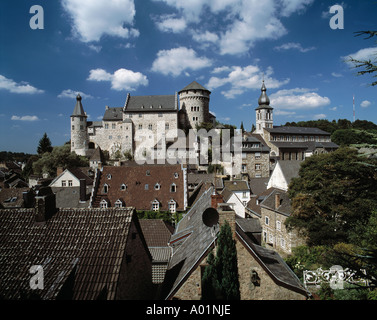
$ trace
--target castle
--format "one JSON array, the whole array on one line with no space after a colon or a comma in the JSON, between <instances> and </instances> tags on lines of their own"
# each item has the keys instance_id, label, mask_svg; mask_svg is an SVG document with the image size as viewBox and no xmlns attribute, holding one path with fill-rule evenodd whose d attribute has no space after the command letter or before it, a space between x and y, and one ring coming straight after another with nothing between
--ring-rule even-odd
<instances>
[{"instance_id":1,"label":"castle","mask_svg":"<svg viewBox=\"0 0 377 320\"><path fill-rule=\"evenodd\" d=\"M111 108L107 106L102 121L87 121L87 116L82 104L80 95L77 96L74 110L71 116L71 151L83 156L88 156L92 150L98 147L102 150L108 151L111 156L119 152L133 154L142 140L135 134L142 131L146 138L156 137L158 133L164 135L170 134L169 138L174 139L177 135L177 129L187 130L205 122L215 123L216 117L209 111L210 91L194 81L174 95L133 96L128 92L124 107L117 107Z\"/></svg>"}]
</instances>

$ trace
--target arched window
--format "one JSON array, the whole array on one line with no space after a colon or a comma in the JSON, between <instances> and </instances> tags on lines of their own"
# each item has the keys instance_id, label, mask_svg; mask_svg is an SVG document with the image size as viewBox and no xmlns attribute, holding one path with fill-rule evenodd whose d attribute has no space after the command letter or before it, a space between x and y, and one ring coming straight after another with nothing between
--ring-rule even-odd
<instances>
[{"instance_id":1,"label":"arched window","mask_svg":"<svg viewBox=\"0 0 377 320\"><path fill-rule=\"evenodd\" d=\"M176 192L176 184L173 183L172 185L171 183L170 192Z\"/></svg>"},{"instance_id":2,"label":"arched window","mask_svg":"<svg viewBox=\"0 0 377 320\"><path fill-rule=\"evenodd\" d=\"M106 194L108 193L109 186L106 184L104 184L103 189L103 193Z\"/></svg>"}]
</instances>

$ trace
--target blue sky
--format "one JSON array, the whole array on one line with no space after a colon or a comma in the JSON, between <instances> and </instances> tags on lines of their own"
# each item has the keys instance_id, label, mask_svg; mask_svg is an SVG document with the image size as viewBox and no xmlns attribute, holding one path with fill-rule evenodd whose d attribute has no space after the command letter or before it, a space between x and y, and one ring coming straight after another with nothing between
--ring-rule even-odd
<instances>
[{"instance_id":1,"label":"blue sky","mask_svg":"<svg viewBox=\"0 0 377 320\"><path fill-rule=\"evenodd\" d=\"M279 125L287 122L318 119L353 119L352 102L355 94L356 118L377 122L377 103L376 88L368 85L372 82L371 76L356 76L356 70L344 61L347 56L363 59L375 59L376 39L366 40L362 37L355 37L355 32L362 30L377 30L377 3L372 0L353 1L287 0L107 0L61 0L57 1L5 0L0 2L0 150L35 153L40 139L45 131L54 145L61 145L70 139L70 115L74 109L76 92L81 92L84 108L90 120L96 121L102 118L106 105L113 107L123 106L128 92L132 95L173 94L195 80L212 91L210 109L220 122L233 124L239 127L242 121L248 131L255 122L255 112L263 77L274 109L274 124ZM331 29L329 20L336 14L329 11L332 5L341 5L344 12L344 29ZM30 22L37 12L29 13L33 4L43 7L43 29L31 29Z\"/></svg>"}]
</instances>

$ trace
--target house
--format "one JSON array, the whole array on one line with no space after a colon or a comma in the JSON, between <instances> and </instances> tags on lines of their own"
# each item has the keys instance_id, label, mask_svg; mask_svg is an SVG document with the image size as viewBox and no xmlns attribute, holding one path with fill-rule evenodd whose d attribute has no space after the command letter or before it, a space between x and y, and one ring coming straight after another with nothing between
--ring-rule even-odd
<instances>
[{"instance_id":1,"label":"house","mask_svg":"<svg viewBox=\"0 0 377 320\"><path fill-rule=\"evenodd\" d=\"M262 243L266 244L269 248L275 250L284 256L291 254L293 248L305 244L305 239L299 236L296 230L287 231L285 224L286 219L291 215L291 203L288 194L285 190L275 188L271 188L266 192L268 194L259 205L260 207L260 222L262 226Z\"/></svg>"},{"instance_id":2,"label":"house","mask_svg":"<svg viewBox=\"0 0 377 320\"><path fill-rule=\"evenodd\" d=\"M268 183L267 188L276 188L281 189L288 192L288 187L290 182L292 178L298 177L299 170L301 166L301 161L293 160L279 160L276 165L271 175Z\"/></svg>"},{"instance_id":3,"label":"house","mask_svg":"<svg viewBox=\"0 0 377 320\"><path fill-rule=\"evenodd\" d=\"M248 182L244 180L232 180L230 181L224 181L224 188L226 188L235 194L241 202L243 206L245 208L250 199L250 188ZM241 210L236 210L239 212L243 210L239 209ZM245 214L241 215L244 216L244 215Z\"/></svg>"},{"instance_id":4,"label":"house","mask_svg":"<svg viewBox=\"0 0 377 320\"><path fill-rule=\"evenodd\" d=\"M46 188L40 190L36 200L35 208L0 210L1 219L0 230L0 267L2 271L0 275L0 298L9 300L32 299L53 300L57 299L90 300L104 299L108 300L139 299L151 299L154 295L152 284L152 258L148 249L134 208L84 209L55 209L55 195Z\"/></svg>"},{"instance_id":5,"label":"house","mask_svg":"<svg viewBox=\"0 0 377 320\"><path fill-rule=\"evenodd\" d=\"M57 174L57 178L53 179L49 186L52 187L80 187L80 180L85 180L85 186L89 186L93 185L93 179L87 174L82 170L79 168L73 168L67 169L63 171L62 170L61 168L58 168Z\"/></svg>"},{"instance_id":6,"label":"house","mask_svg":"<svg viewBox=\"0 0 377 320\"><path fill-rule=\"evenodd\" d=\"M187 176L186 169L180 164L173 165L167 164L138 165L137 163L130 163L125 166L114 167L106 166L101 169L96 171L96 175L90 202L90 206L94 208L99 207L103 208L132 206L139 210L167 211L173 213L177 211L185 211L187 207L188 192L187 189Z\"/></svg>"},{"instance_id":7,"label":"house","mask_svg":"<svg viewBox=\"0 0 377 320\"><path fill-rule=\"evenodd\" d=\"M0 208L8 209L21 208L29 208L33 206L34 202L34 193L32 189L28 188L5 188L0 190Z\"/></svg>"},{"instance_id":8,"label":"house","mask_svg":"<svg viewBox=\"0 0 377 320\"><path fill-rule=\"evenodd\" d=\"M229 189L225 187L221 193L224 203L226 203L230 205L237 215L239 217L245 218L245 207L244 202L242 202L240 198L234 192ZM245 200L246 204L248 201L246 202Z\"/></svg>"},{"instance_id":9,"label":"house","mask_svg":"<svg viewBox=\"0 0 377 320\"><path fill-rule=\"evenodd\" d=\"M206 259L209 253L215 248L218 234L221 226L226 220L230 225L236 243L241 300L282 300L289 299L302 300L308 298L309 294L300 281L276 251L264 248L256 242L259 227L256 219L248 219L236 218L235 212L227 205L222 203L222 195L216 194L213 187L206 190L177 225L174 233L171 238L170 243L172 254L165 277L164 285L161 291L161 298L169 300L197 300L201 299L202 286L201 279L206 266Z\"/></svg>"}]
</instances>

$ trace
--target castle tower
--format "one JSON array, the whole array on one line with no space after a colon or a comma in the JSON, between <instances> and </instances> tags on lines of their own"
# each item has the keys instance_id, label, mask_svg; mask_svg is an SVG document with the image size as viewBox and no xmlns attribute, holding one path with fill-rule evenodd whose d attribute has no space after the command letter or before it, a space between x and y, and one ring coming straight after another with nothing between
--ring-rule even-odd
<instances>
[{"instance_id":1,"label":"castle tower","mask_svg":"<svg viewBox=\"0 0 377 320\"><path fill-rule=\"evenodd\" d=\"M71 116L71 152L74 152L79 155L85 156L87 152L88 148L88 144L87 121L87 116L84 111L81 101L82 97L78 94L76 98L76 104L72 115Z\"/></svg>"},{"instance_id":2,"label":"castle tower","mask_svg":"<svg viewBox=\"0 0 377 320\"><path fill-rule=\"evenodd\" d=\"M210 96L211 92L205 88L195 81L194 81L179 92L180 110L185 109L189 123L185 125L190 126L195 129L196 125L199 125L203 122L210 122L209 106Z\"/></svg>"},{"instance_id":3,"label":"castle tower","mask_svg":"<svg viewBox=\"0 0 377 320\"><path fill-rule=\"evenodd\" d=\"M263 82L261 90L261 94L258 100L258 105L259 105L256 109L256 128L255 133L260 134L263 136L264 133L263 128L273 128L273 109L270 105L270 101L266 93L267 90L263 80Z\"/></svg>"}]
</instances>

